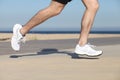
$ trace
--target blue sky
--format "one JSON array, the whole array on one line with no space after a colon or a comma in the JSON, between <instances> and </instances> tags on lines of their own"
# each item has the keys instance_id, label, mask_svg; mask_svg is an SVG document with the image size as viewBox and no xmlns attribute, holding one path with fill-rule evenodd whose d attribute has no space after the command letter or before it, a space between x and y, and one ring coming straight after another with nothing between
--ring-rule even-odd
<instances>
[{"instance_id":1,"label":"blue sky","mask_svg":"<svg viewBox=\"0 0 120 80\"><path fill-rule=\"evenodd\" d=\"M24 24L34 15L40 10L43 9L48 6L51 0L0 0L0 30L12 30L13 25L17 23ZM69 3L59 16L54 17L50 19L33 29L34 30L44 31L49 30L47 31L61 30L66 31L75 30L79 30L80 28L80 22L85 9L85 8L82 3L81 0L73 0L73 1ZM96 16L94 25L92 29L95 30L119 30L120 32L120 0L99 0L100 6L99 10Z\"/></svg>"}]
</instances>

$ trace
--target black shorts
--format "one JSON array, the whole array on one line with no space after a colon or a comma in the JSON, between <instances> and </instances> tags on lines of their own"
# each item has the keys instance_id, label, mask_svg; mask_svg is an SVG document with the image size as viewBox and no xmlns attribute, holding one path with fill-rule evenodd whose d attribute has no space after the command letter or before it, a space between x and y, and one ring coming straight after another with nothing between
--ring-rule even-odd
<instances>
[{"instance_id":1,"label":"black shorts","mask_svg":"<svg viewBox=\"0 0 120 80\"><path fill-rule=\"evenodd\" d=\"M63 4L67 4L69 2L73 0L53 0Z\"/></svg>"}]
</instances>

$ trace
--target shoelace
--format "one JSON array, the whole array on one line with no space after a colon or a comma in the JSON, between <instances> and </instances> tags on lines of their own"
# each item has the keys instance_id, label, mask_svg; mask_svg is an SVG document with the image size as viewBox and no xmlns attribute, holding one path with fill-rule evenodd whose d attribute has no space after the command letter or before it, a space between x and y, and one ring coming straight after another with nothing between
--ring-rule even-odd
<instances>
[{"instance_id":1,"label":"shoelace","mask_svg":"<svg viewBox=\"0 0 120 80\"><path fill-rule=\"evenodd\" d=\"M23 37L21 42L24 43L26 42L26 37Z\"/></svg>"},{"instance_id":2,"label":"shoelace","mask_svg":"<svg viewBox=\"0 0 120 80\"><path fill-rule=\"evenodd\" d=\"M22 37L18 43L20 44L24 43L23 44L26 42L26 38L24 36L23 39Z\"/></svg>"},{"instance_id":3,"label":"shoelace","mask_svg":"<svg viewBox=\"0 0 120 80\"><path fill-rule=\"evenodd\" d=\"M91 45L89 42L87 45L93 48L97 47L95 45Z\"/></svg>"}]
</instances>

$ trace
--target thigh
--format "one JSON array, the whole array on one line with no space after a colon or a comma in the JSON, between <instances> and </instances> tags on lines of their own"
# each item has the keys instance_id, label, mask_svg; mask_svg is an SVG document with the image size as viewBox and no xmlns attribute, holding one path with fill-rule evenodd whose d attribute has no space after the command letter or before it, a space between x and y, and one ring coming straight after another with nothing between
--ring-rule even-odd
<instances>
[{"instance_id":1,"label":"thigh","mask_svg":"<svg viewBox=\"0 0 120 80\"><path fill-rule=\"evenodd\" d=\"M99 5L98 0L82 0L83 4L87 7L94 6L94 5L98 5L98 3Z\"/></svg>"},{"instance_id":2,"label":"thigh","mask_svg":"<svg viewBox=\"0 0 120 80\"><path fill-rule=\"evenodd\" d=\"M53 11L59 11L60 12L64 9L65 5L65 4L60 3L54 0L52 0L49 6L48 5L48 9L52 10Z\"/></svg>"},{"instance_id":3,"label":"thigh","mask_svg":"<svg viewBox=\"0 0 120 80\"><path fill-rule=\"evenodd\" d=\"M52 0L50 4L51 7L57 8L61 7L62 8L66 7L64 6L66 5L59 2L55 1L57 0Z\"/></svg>"}]
</instances>

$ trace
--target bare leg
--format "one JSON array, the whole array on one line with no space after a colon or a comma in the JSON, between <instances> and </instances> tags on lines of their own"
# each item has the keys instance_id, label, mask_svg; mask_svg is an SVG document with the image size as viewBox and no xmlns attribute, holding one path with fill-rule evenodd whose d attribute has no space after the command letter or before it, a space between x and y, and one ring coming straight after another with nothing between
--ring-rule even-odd
<instances>
[{"instance_id":1,"label":"bare leg","mask_svg":"<svg viewBox=\"0 0 120 80\"><path fill-rule=\"evenodd\" d=\"M94 21L95 16L97 11L99 7L98 0L82 0L84 5L85 5L86 9L86 10L83 16L81 24L81 32L80 36L79 45L82 46L86 44L87 42L88 36L91 28Z\"/></svg>"},{"instance_id":2,"label":"bare leg","mask_svg":"<svg viewBox=\"0 0 120 80\"><path fill-rule=\"evenodd\" d=\"M47 8L40 11L34 16L33 17L28 23L24 25L20 32L23 34L21 35L24 35L28 32L33 28L39 24L40 24L50 18L57 15L62 11L65 6L65 4L62 4L55 1L52 1L50 5L50 6L47 7Z\"/></svg>"}]
</instances>

